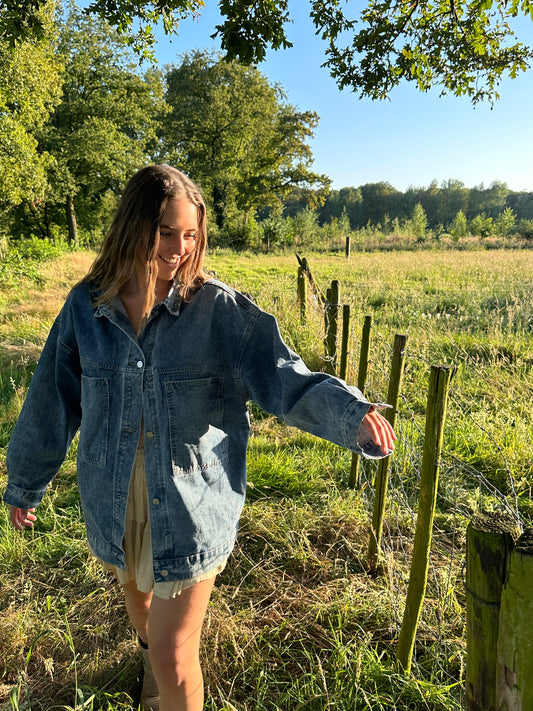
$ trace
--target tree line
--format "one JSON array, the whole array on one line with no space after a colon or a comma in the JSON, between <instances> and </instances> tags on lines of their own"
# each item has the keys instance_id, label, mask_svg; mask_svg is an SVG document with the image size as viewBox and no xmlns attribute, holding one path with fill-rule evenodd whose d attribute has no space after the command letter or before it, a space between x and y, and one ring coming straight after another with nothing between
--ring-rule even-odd
<instances>
[{"instance_id":1,"label":"tree line","mask_svg":"<svg viewBox=\"0 0 533 711\"><path fill-rule=\"evenodd\" d=\"M468 188L454 180L402 192L385 182L331 190L329 177L313 172L309 141L320 117L313 111L301 111L290 104L280 85L271 85L255 66L222 60L220 56L200 50L181 56L179 63L161 69L153 65L143 72L127 37L98 15L84 13L71 3L59 15L51 2L39 8L40 32L14 41L6 33L0 36L0 210L3 231L14 238L33 236L99 243L125 181L141 164L166 161L185 171L200 184L211 210L210 243L234 246L287 243L289 231L296 243L321 239L316 229L330 225L343 232L372 226L386 233L408 228L417 236L430 230L462 237L470 231L480 236L528 231L533 235L533 193L512 193L504 183ZM0 11L0 29L10 17L7 2Z\"/></svg>"},{"instance_id":2,"label":"tree line","mask_svg":"<svg viewBox=\"0 0 533 711\"><path fill-rule=\"evenodd\" d=\"M448 180L439 184L435 180L427 187L410 187L403 192L396 189L387 182L372 183L329 191L318 211L319 224L325 224L334 219L339 220L344 214L347 218L351 229L360 229L367 226L378 227L387 230L403 222L420 220L423 211L426 228L433 230L442 231L459 230L462 220L478 229L477 236L486 236L486 230L504 220L509 228L516 226L522 221L533 220L533 192L515 192L510 190L505 183L496 181L485 188L482 184L469 189L460 180ZM304 207L304 199L295 192L287 203L287 214L293 214Z\"/></svg>"},{"instance_id":3,"label":"tree line","mask_svg":"<svg viewBox=\"0 0 533 711\"><path fill-rule=\"evenodd\" d=\"M183 56L179 64L141 71L127 39L101 18L87 15L72 5L63 15L44 14L44 34L13 43L0 39L0 60L4 69L0 78L0 203L3 229L13 236L35 235L52 239L66 233L72 243L81 237L97 241L105 228L125 180L142 165L151 162L168 162L190 174L201 186L210 205L215 235L242 228L257 209L276 209L295 186L305 193L327 189L329 179L312 171L312 154L307 142L319 120L315 112L293 108L280 87L272 84L254 67L226 61L211 53L198 51Z\"/></svg>"}]
</instances>

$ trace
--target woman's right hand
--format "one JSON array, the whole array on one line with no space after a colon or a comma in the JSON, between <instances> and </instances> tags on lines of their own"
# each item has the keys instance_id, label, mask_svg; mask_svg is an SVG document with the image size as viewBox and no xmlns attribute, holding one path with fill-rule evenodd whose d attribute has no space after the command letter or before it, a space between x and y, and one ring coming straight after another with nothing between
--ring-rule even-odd
<instances>
[{"instance_id":1,"label":"woman's right hand","mask_svg":"<svg viewBox=\"0 0 533 711\"><path fill-rule=\"evenodd\" d=\"M37 518L34 514L35 508L28 509L18 508L14 506L10 505L10 518L11 522L15 528L22 531L26 527L32 528Z\"/></svg>"}]
</instances>

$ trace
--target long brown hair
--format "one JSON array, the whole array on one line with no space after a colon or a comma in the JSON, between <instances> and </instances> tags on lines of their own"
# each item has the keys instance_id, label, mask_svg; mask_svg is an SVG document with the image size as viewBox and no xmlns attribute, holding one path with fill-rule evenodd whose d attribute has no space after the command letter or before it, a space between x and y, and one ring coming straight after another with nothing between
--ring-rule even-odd
<instances>
[{"instance_id":1,"label":"long brown hair","mask_svg":"<svg viewBox=\"0 0 533 711\"><path fill-rule=\"evenodd\" d=\"M94 283L101 292L96 304L110 301L133 275L135 267L135 258L139 250L146 261L148 286L143 318L148 316L155 301L155 285L157 274L157 256L158 230L168 199L185 199L196 205L198 216L198 228L195 248L178 267L177 279L182 297L187 300L207 278L202 266L207 244L205 204L199 189L184 173L168 165L150 165L141 169L130 179L125 188L111 226L104 240L99 253L83 281Z\"/></svg>"}]
</instances>

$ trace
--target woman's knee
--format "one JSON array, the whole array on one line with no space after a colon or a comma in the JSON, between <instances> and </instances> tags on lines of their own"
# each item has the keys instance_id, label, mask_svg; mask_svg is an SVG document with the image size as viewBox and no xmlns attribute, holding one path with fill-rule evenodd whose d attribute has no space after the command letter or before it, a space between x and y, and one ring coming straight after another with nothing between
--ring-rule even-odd
<instances>
[{"instance_id":1,"label":"woman's knee","mask_svg":"<svg viewBox=\"0 0 533 711\"><path fill-rule=\"evenodd\" d=\"M159 688L176 689L196 685L201 674L199 651L194 645L185 644L173 647L162 644L151 644L149 650L151 665Z\"/></svg>"}]
</instances>

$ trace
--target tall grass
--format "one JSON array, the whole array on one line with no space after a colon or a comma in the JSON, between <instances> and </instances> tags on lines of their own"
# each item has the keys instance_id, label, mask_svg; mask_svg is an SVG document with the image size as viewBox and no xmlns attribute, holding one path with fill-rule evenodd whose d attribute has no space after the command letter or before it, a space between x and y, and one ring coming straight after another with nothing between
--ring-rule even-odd
<instances>
[{"instance_id":1,"label":"tall grass","mask_svg":"<svg viewBox=\"0 0 533 711\"><path fill-rule=\"evenodd\" d=\"M531 521L530 489L533 470L533 428L531 422L533 348L531 278L533 274L533 253L495 252L358 254L348 262L336 254L311 257L314 278L325 288L334 277L341 281L342 301L351 303L353 316L349 380L355 380L360 331L365 313L373 316L368 396L384 399L394 332L410 334L403 400L398 425L400 437L392 463L389 506L385 526L382 570L376 578L367 573L366 556L375 464L365 462L357 491L347 487L351 455L338 447L289 428L252 405L252 437L249 455L249 491L236 550L215 588L205 626L202 653L209 711L407 709L460 710L465 661L464 622L465 594L462 578L464 533L470 515L481 507L511 509L525 524ZM0 709L136 709L140 660L116 585L104 576L87 551L75 481L75 446L39 509L38 527L21 535L9 527L6 506L0 509L0 636L3 662L0 683ZM452 393L446 430L428 591L417 639L412 677L398 674L393 660L402 615L417 504L426 387L430 363L459 363ZM41 282L21 277L15 291L0 291L0 447L3 455L45 334L69 287L86 269L90 256L70 253L39 270ZM315 368L323 366L323 316L310 300L307 325L301 326L296 298L296 259L285 256L255 256L218 252L209 256L208 267L278 316L285 339ZM5 465L1 463L0 478L5 483Z\"/></svg>"}]
</instances>

